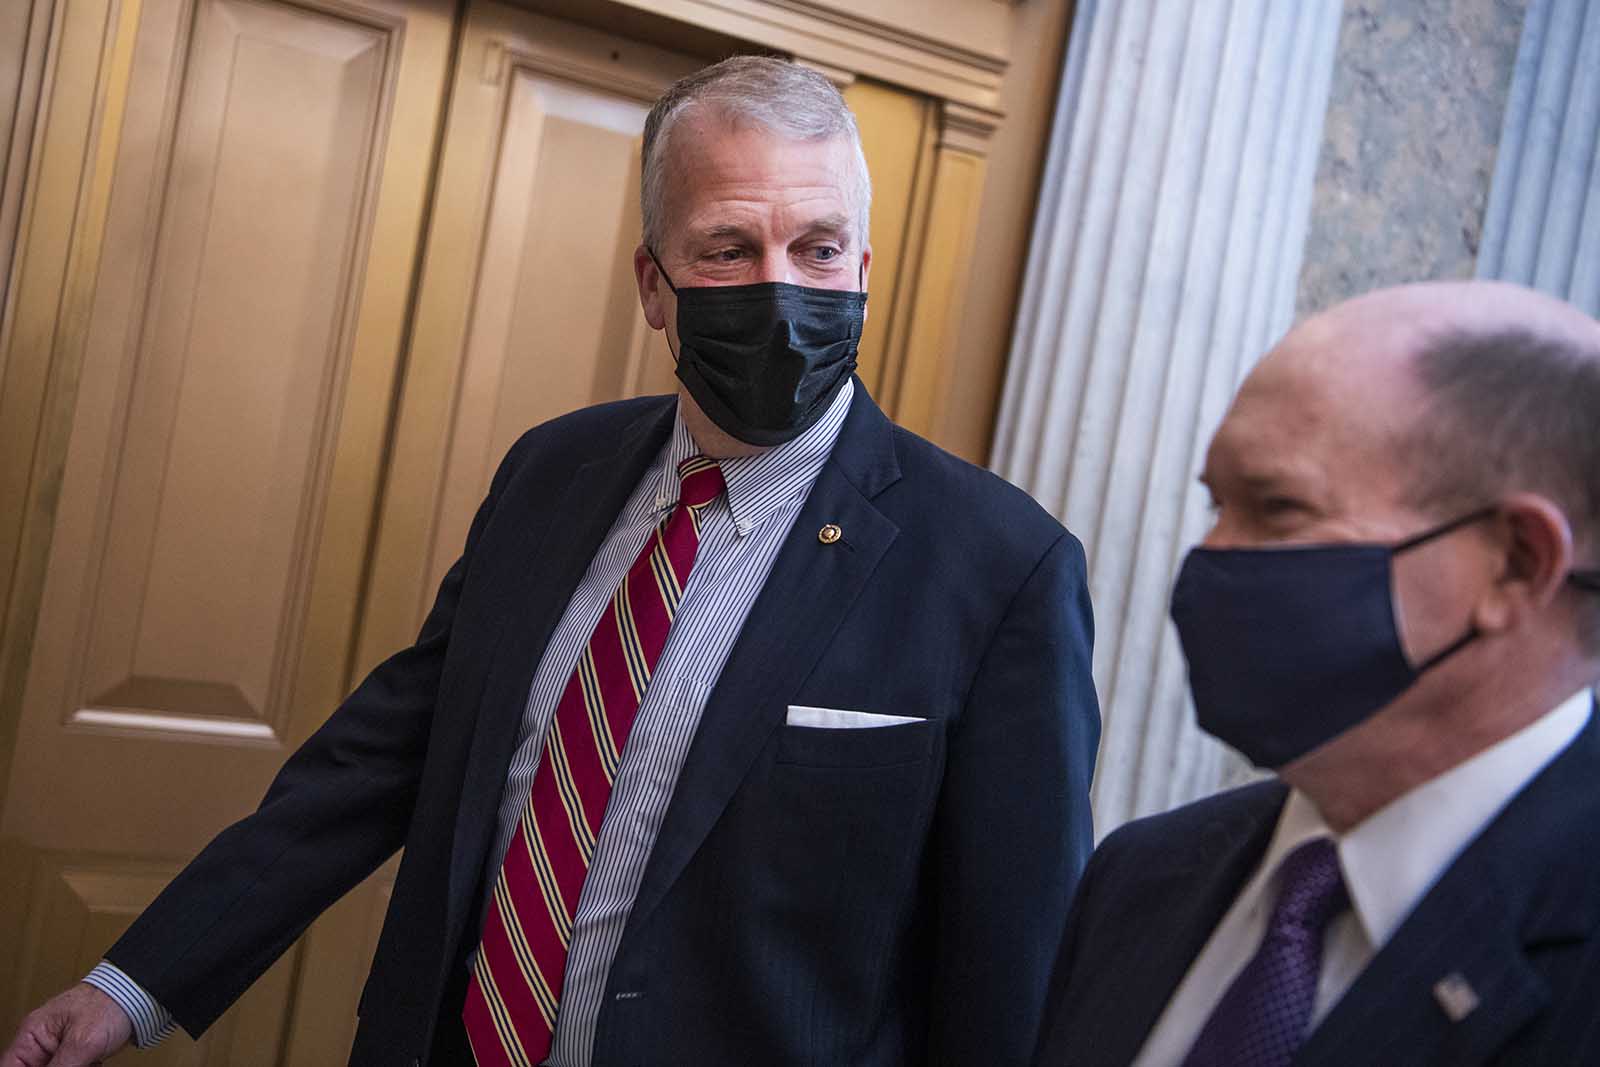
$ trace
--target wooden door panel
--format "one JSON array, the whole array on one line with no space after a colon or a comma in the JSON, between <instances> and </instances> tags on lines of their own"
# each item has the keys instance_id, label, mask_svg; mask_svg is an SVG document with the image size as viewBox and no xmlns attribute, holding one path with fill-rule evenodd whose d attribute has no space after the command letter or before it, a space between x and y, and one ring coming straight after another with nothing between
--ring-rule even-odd
<instances>
[{"instance_id":1,"label":"wooden door panel","mask_svg":"<svg viewBox=\"0 0 1600 1067\"><path fill-rule=\"evenodd\" d=\"M0 1029L7 1032L23 1010L81 975L181 864L220 829L255 805L289 750L323 721L347 686L365 562L392 415L453 34L453 0L73 0L39 112L71 99L75 123L88 123L87 151L64 152L84 131L46 126L37 180L23 193L27 230L13 322L28 325L3 337L6 380L46 380L28 522L53 524L26 674L19 689L22 715L0 818ZM276 1064L282 1058L298 969L304 964L298 945L199 1043L176 1039L139 1063Z\"/></svg>"},{"instance_id":2,"label":"wooden door panel","mask_svg":"<svg viewBox=\"0 0 1600 1067\"><path fill-rule=\"evenodd\" d=\"M429 578L435 583L458 555L474 509L487 490L497 462L524 429L599 401L671 389L670 358L639 312L631 263L639 232L637 155L647 105L561 81L512 57L508 73L508 101L468 337L439 514L430 553Z\"/></svg>"},{"instance_id":3,"label":"wooden door panel","mask_svg":"<svg viewBox=\"0 0 1600 1067\"><path fill-rule=\"evenodd\" d=\"M666 343L642 321L633 278L632 255L640 234L638 191L640 139L649 104L673 81L699 67L703 61L528 13L500 3L474 4L464 32L394 453L358 662L368 666L412 639L441 576L460 551L473 511L487 489L497 462L522 430L580 407L621 397L671 391L675 382Z\"/></svg>"},{"instance_id":4,"label":"wooden door panel","mask_svg":"<svg viewBox=\"0 0 1600 1067\"><path fill-rule=\"evenodd\" d=\"M383 26L271 0L203 0L190 12L174 0L149 0L131 75L99 282L96 288L25 707L11 795L38 798L53 788L86 799L80 806L7 803L6 833L97 850L196 848L224 817L248 811L280 761L297 712L307 733L329 708L294 706L297 673L343 674L343 649L319 648L302 658L313 575L353 357L363 249L376 222L379 133L398 54L397 25ZM353 403L388 407L382 397L360 396ZM209 800L201 818L192 815L197 794ZM119 790L98 789L114 768ZM336 546L358 561L361 543Z\"/></svg>"},{"instance_id":5,"label":"wooden door panel","mask_svg":"<svg viewBox=\"0 0 1600 1067\"><path fill-rule=\"evenodd\" d=\"M115 458L99 478L73 484L110 506L85 557L81 682L61 709L67 722L179 733L231 725L235 736L281 741L286 734L290 673L298 658L318 503L327 491L325 459L334 447L336 395L346 377L350 346L340 326L351 318L357 240L372 221L364 190L373 165L388 36L377 29L280 5L220 0L202 6L163 187L153 269L128 302L146 307L144 323L126 347L107 345L88 374L123 372L130 380L119 435L101 446Z\"/></svg>"}]
</instances>

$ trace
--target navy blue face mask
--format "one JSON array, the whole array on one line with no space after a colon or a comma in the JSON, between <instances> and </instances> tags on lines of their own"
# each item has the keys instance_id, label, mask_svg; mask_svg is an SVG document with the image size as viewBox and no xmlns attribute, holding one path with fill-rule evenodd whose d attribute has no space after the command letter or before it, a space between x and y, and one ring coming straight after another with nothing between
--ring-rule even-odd
<instances>
[{"instance_id":1,"label":"navy blue face mask","mask_svg":"<svg viewBox=\"0 0 1600 1067\"><path fill-rule=\"evenodd\" d=\"M1193 548L1182 567L1173 592L1171 611L1189 667L1189 681L1200 727L1265 769L1282 767L1365 720L1409 688L1420 675L1463 648L1479 635L1474 628L1417 666L1406 658L1397 629L1392 576L1392 557L1496 513L1490 506L1449 522L1395 545L1353 544L1229 549Z\"/></svg>"},{"instance_id":2,"label":"navy blue face mask","mask_svg":"<svg viewBox=\"0 0 1600 1067\"><path fill-rule=\"evenodd\" d=\"M821 289L774 282L732 286L676 287L656 260L657 269L677 298L677 376L702 410L718 427L741 442L764 447L780 445L801 435L821 418L855 370L864 323L867 294L863 291Z\"/></svg>"}]
</instances>

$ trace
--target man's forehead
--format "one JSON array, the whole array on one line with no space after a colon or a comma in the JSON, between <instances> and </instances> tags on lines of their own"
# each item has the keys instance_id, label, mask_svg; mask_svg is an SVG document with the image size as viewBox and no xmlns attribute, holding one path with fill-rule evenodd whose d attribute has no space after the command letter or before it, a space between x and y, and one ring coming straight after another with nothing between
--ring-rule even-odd
<instances>
[{"instance_id":1,"label":"man's forehead","mask_svg":"<svg viewBox=\"0 0 1600 1067\"><path fill-rule=\"evenodd\" d=\"M686 118L674 132L662 160L668 198L686 206L705 196L736 195L742 191L762 195L779 189L787 197L834 202L829 211L840 212L853 208L858 165L852 144L847 138L797 139L751 124L733 124L710 117Z\"/></svg>"},{"instance_id":2,"label":"man's forehead","mask_svg":"<svg viewBox=\"0 0 1600 1067\"><path fill-rule=\"evenodd\" d=\"M1262 470L1276 463L1298 466L1309 463L1337 468L1343 463L1390 450L1403 439L1421 401L1407 359L1382 336L1363 337L1361 331L1344 330L1337 321L1311 321L1296 330L1261 361L1244 382L1217 436L1220 448Z\"/></svg>"}]
</instances>

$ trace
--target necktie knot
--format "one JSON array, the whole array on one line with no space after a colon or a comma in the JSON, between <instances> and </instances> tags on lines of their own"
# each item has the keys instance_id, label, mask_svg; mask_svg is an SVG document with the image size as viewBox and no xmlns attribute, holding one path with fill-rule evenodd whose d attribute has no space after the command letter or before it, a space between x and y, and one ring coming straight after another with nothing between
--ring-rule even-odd
<instances>
[{"instance_id":1,"label":"necktie knot","mask_svg":"<svg viewBox=\"0 0 1600 1067\"><path fill-rule=\"evenodd\" d=\"M680 491L680 502L686 507L694 509L706 506L723 493L726 487L725 479L718 463L704 456L694 456L679 463Z\"/></svg>"},{"instance_id":2,"label":"necktie knot","mask_svg":"<svg viewBox=\"0 0 1600 1067\"><path fill-rule=\"evenodd\" d=\"M1285 932L1299 930L1320 935L1329 922L1349 905L1348 892L1342 877L1335 845L1329 838L1318 838L1296 848L1283 862L1278 900L1271 922L1272 929Z\"/></svg>"}]
</instances>

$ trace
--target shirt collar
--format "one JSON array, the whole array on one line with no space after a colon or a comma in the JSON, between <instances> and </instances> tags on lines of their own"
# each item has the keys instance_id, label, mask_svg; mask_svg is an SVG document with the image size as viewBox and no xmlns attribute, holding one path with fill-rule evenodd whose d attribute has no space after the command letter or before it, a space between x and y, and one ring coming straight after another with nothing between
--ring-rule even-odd
<instances>
[{"instance_id":1,"label":"shirt collar","mask_svg":"<svg viewBox=\"0 0 1600 1067\"><path fill-rule=\"evenodd\" d=\"M1317 837L1334 837L1352 906L1374 951L1384 945L1454 860L1514 796L1578 735L1588 721L1592 697L1585 689L1528 726L1391 802L1343 835L1334 834L1308 797L1296 790L1290 794L1252 890L1262 890L1288 853L1301 843Z\"/></svg>"},{"instance_id":2,"label":"shirt collar","mask_svg":"<svg viewBox=\"0 0 1600 1067\"><path fill-rule=\"evenodd\" d=\"M742 537L758 527L783 505L809 492L834 447L856 390L854 380L847 380L822 417L796 439L753 455L719 461L727 486L727 500L738 535ZM678 466L682 461L698 454L699 449L682 418L681 402L658 476L655 503L657 513L676 505L679 494Z\"/></svg>"}]
</instances>

